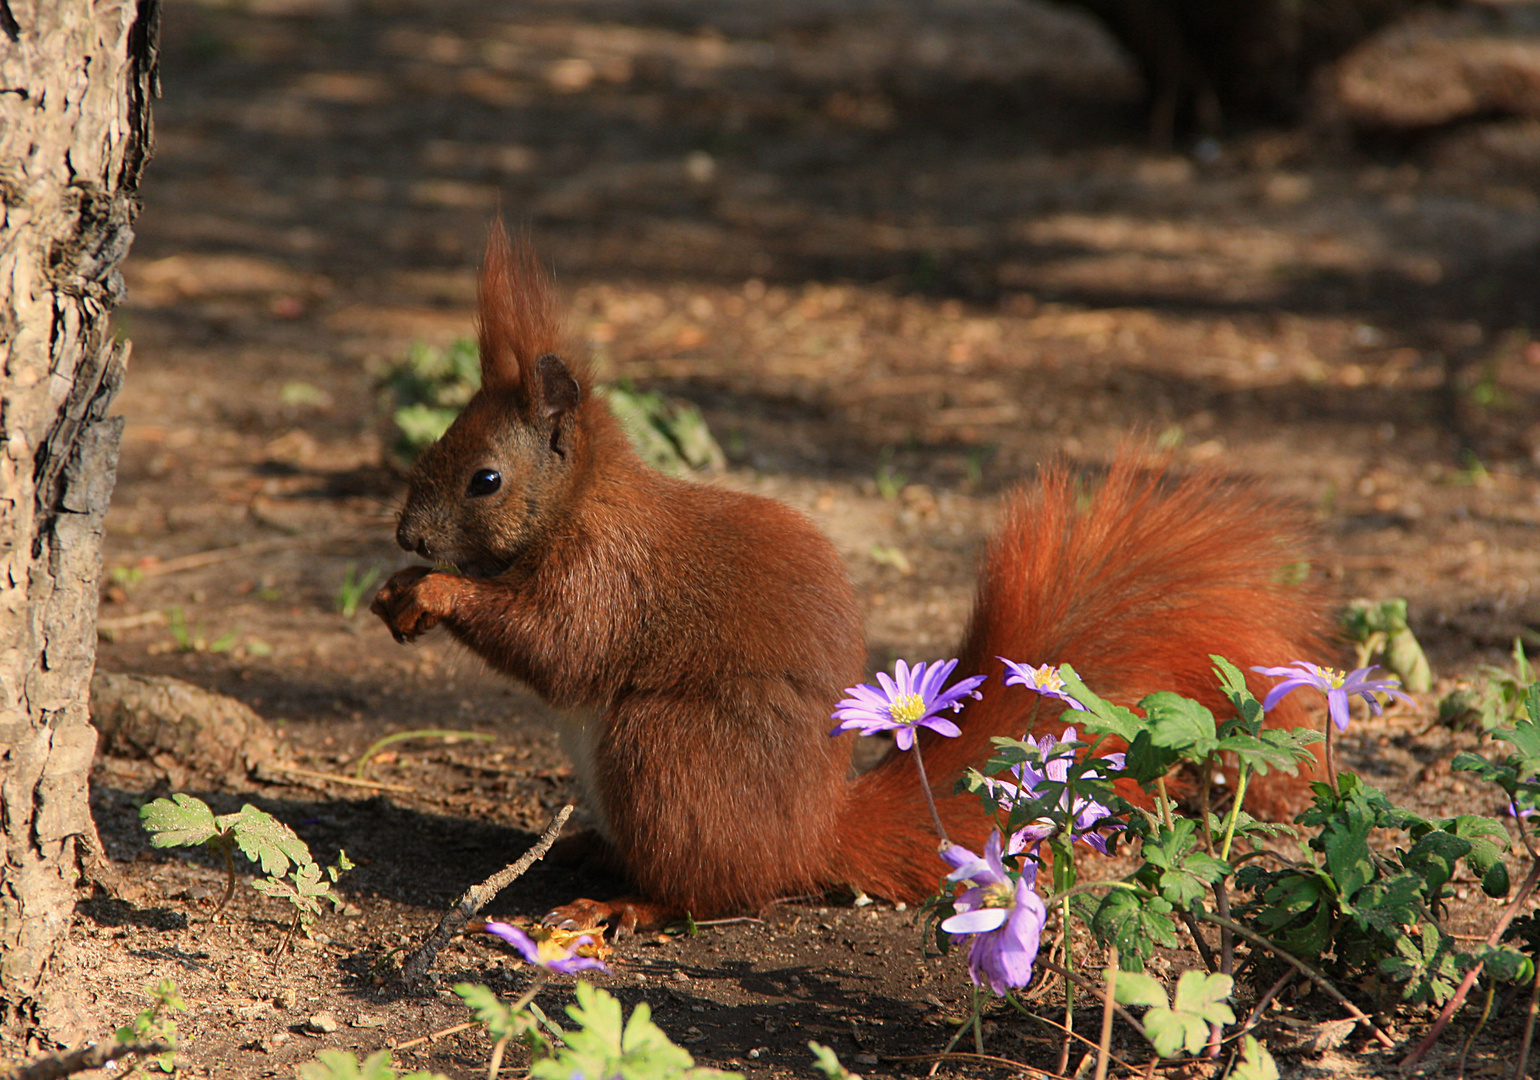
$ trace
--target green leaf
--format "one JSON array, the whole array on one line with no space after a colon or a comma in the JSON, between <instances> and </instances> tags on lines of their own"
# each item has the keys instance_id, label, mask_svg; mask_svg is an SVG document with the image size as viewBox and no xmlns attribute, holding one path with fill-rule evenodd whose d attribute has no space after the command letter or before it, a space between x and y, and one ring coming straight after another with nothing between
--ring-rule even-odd
<instances>
[{"instance_id":1,"label":"green leaf","mask_svg":"<svg viewBox=\"0 0 1540 1080\"><path fill-rule=\"evenodd\" d=\"M1125 761L1125 771L1140 784L1148 786L1170 773L1182 756L1178 750L1155 745L1150 731L1142 730L1128 743Z\"/></svg>"},{"instance_id":2,"label":"green leaf","mask_svg":"<svg viewBox=\"0 0 1540 1080\"><path fill-rule=\"evenodd\" d=\"M1514 745L1526 761L1540 764L1540 718L1533 717L1533 710L1540 707L1540 698L1536 698L1538 684L1529 688L1525 701L1526 711L1531 712L1531 718L1517 721L1512 727L1500 729L1494 732L1495 736Z\"/></svg>"},{"instance_id":3,"label":"green leaf","mask_svg":"<svg viewBox=\"0 0 1540 1080\"><path fill-rule=\"evenodd\" d=\"M1351 916L1360 927L1380 933L1388 940L1396 940L1404 934L1402 927L1415 924L1420 919L1417 902L1424 897L1425 880L1416 873L1404 873L1374 881L1356 893L1351 902L1342 904L1344 911Z\"/></svg>"},{"instance_id":4,"label":"green leaf","mask_svg":"<svg viewBox=\"0 0 1540 1080\"><path fill-rule=\"evenodd\" d=\"M1248 867L1237 876L1238 884L1261 892L1261 903L1253 905L1252 917L1260 931L1287 951L1300 956L1321 956L1331 944L1335 912L1336 891L1330 878L1313 869L1291 869L1268 874L1255 867Z\"/></svg>"},{"instance_id":5,"label":"green leaf","mask_svg":"<svg viewBox=\"0 0 1540 1080\"><path fill-rule=\"evenodd\" d=\"M1435 901L1442 893L1443 887L1456 873L1458 860L1468 855L1473 846L1471 841L1442 830L1433 830L1422 837L1402 858L1403 865L1409 870L1422 875L1426 883L1426 896Z\"/></svg>"},{"instance_id":6,"label":"green leaf","mask_svg":"<svg viewBox=\"0 0 1540 1080\"><path fill-rule=\"evenodd\" d=\"M1162 691L1147 696L1140 701L1140 707L1146 711L1145 723L1155 745L1178 751L1189 760L1202 761L1217 750L1217 726L1213 715L1207 708L1195 701L1167 691Z\"/></svg>"},{"instance_id":7,"label":"green leaf","mask_svg":"<svg viewBox=\"0 0 1540 1080\"><path fill-rule=\"evenodd\" d=\"M1233 979L1228 975L1195 971L1188 971L1181 974L1172 1006L1174 1010L1193 1013L1209 1023L1221 1025L1233 1024L1236 1020L1234 1012L1225 1001L1233 991Z\"/></svg>"},{"instance_id":8,"label":"green leaf","mask_svg":"<svg viewBox=\"0 0 1540 1080\"><path fill-rule=\"evenodd\" d=\"M1074 699L1087 707L1087 711L1078 713L1075 717L1082 731L1114 734L1130 745L1144 729L1144 721L1130 709L1105 701L1087 688L1070 664L1061 664L1060 673L1065 685L1064 689Z\"/></svg>"},{"instance_id":9,"label":"green leaf","mask_svg":"<svg viewBox=\"0 0 1540 1080\"><path fill-rule=\"evenodd\" d=\"M1530 982L1534 977L1535 969L1533 960L1521 951L1505 945L1490 946L1482 944L1470 958L1484 964L1484 972L1497 981L1513 984Z\"/></svg>"},{"instance_id":10,"label":"green leaf","mask_svg":"<svg viewBox=\"0 0 1540 1080\"><path fill-rule=\"evenodd\" d=\"M1171 828L1161 828L1144 842L1142 850L1147 865L1158 870L1156 874L1140 871L1139 880L1156 890L1175 907L1185 909L1205 895L1208 885L1231 872L1230 864L1198 851L1197 824L1189 819L1178 818Z\"/></svg>"},{"instance_id":11,"label":"green leaf","mask_svg":"<svg viewBox=\"0 0 1540 1080\"><path fill-rule=\"evenodd\" d=\"M1229 1080L1280 1080L1280 1074L1275 1060L1265 1046L1253 1036L1248 1035L1244 1037L1242 1056L1229 1075Z\"/></svg>"},{"instance_id":12,"label":"green leaf","mask_svg":"<svg viewBox=\"0 0 1540 1080\"><path fill-rule=\"evenodd\" d=\"M143 806L140 811L141 825L152 834L151 841L153 847L195 846L216 838L220 833L211 810L206 803L190 795L176 793L169 799L159 798Z\"/></svg>"},{"instance_id":13,"label":"green leaf","mask_svg":"<svg viewBox=\"0 0 1540 1080\"><path fill-rule=\"evenodd\" d=\"M302 912L318 916L321 912L319 899L328 899L335 903L340 899L331 891L329 883L323 880L321 867L314 863L309 863L296 869L289 879L269 877L255 879L252 883L254 888L268 896L285 899Z\"/></svg>"},{"instance_id":14,"label":"green leaf","mask_svg":"<svg viewBox=\"0 0 1540 1080\"><path fill-rule=\"evenodd\" d=\"M623 1024L620 1003L609 994L579 980L575 988L576 1003L567 1007L568 1015L580 1026L565 1033L566 1045L551 1056L533 1062L530 1074L534 1080L569 1080L577 1070L587 1077L610 1077L619 1075L627 1080L669 1080L673 1078L740 1077L736 1074L694 1067L691 1055L676 1045L650 1019L650 1007L644 1002L637 1005L629 1020Z\"/></svg>"},{"instance_id":15,"label":"green leaf","mask_svg":"<svg viewBox=\"0 0 1540 1080\"><path fill-rule=\"evenodd\" d=\"M498 998L486 985L463 983L454 984L453 989L471 1011L476 1020L483 1024L489 1034L494 1040L519 1037L525 1029L525 1025L521 1025L510 1007Z\"/></svg>"},{"instance_id":16,"label":"green leaf","mask_svg":"<svg viewBox=\"0 0 1540 1080\"><path fill-rule=\"evenodd\" d=\"M1220 739L1217 746L1220 751L1235 754L1239 760L1258 773L1265 775L1272 766L1292 774L1298 773L1299 764L1314 761L1314 754L1306 747L1323 739L1322 733L1309 729L1299 728L1288 731L1274 728L1263 730L1256 734L1231 734Z\"/></svg>"},{"instance_id":17,"label":"green leaf","mask_svg":"<svg viewBox=\"0 0 1540 1080\"><path fill-rule=\"evenodd\" d=\"M1114 997L1117 1002L1126 1007L1169 1007L1169 1001L1160 980L1146 974L1133 972L1120 972L1116 978L1114 990Z\"/></svg>"},{"instance_id":18,"label":"green leaf","mask_svg":"<svg viewBox=\"0 0 1540 1080\"><path fill-rule=\"evenodd\" d=\"M855 1076L849 1072L839 1060L835 1052L829 1047L814 1041L809 1041L808 1046L815 1058L815 1068L829 1080L856 1080Z\"/></svg>"},{"instance_id":19,"label":"green leaf","mask_svg":"<svg viewBox=\"0 0 1540 1080\"><path fill-rule=\"evenodd\" d=\"M285 824L251 804L245 804L232 824L234 839L241 851L251 860L259 863L263 872L274 877L280 877L288 872L290 864L301 866L314 862L307 845Z\"/></svg>"},{"instance_id":20,"label":"green leaf","mask_svg":"<svg viewBox=\"0 0 1540 1080\"><path fill-rule=\"evenodd\" d=\"M1318 845L1325 855L1328 869L1339 893L1344 900L1351 900L1354 894L1374 878L1375 871L1367 840L1375 822L1360 806L1346 801L1337 814L1321 823L1323 827L1312 846Z\"/></svg>"},{"instance_id":21,"label":"green leaf","mask_svg":"<svg viewBox=\"0 0 1540 1080\"><path fill-rule=\"evenodd\" d=\"M1116 944L1119 950L1121 963L1127 970L1140 971L1157 946L1178 947L1174 923L1170 916L1172 905L1162 897L1137 895L1126 889L1115 889L1103 897L1090 924L1092 931L1103 946Z\"/></svg>"},{"instance_id":22,"label":"green leaf","mask_svg":"<svg viewBox=\"0 0 1540 1080\"><path fill-rule=\"evenodd\" d=\"M1244 674L1239 668L1223 657L1211 654L1210 659L1216 664L1215 671L1219 677L1222 688L1236 710L1238 721L1244 725L1243 729L1255 734L1262 724L1263 712L1261 704L1250 691Z\"/></svg>"},{"instance_id":23,"label":"green leaf","mask_svg":"<svg viewBox=\"0 0 1540 1080\"><path fill-rule=\"evenodd\" d=\"M1452 940L1444 935L1429 921L1419 926L1416 935L1402 935L1394 942L1395 954L1380 959L1379 970L1393 981L1406 983L1401 992L1403 999L1414 1004L1425 1001L1441 1003L1452 997L1461 972L1457 963Z\"/></svg>"},{"instance_id":24,"label":"green leaf","mask_svg":"<svg viewBox=\"0 0 1540 1080\"><path fill-rule=\"evenodd\" d=\"M1234 1011L1224 1001L1233 990L1233 979L1227 975L1194 971L1187 971L1180 977L1172 1006L1168 1008L1163 1006L1152 1007L1145 1015L1143 1021L1148 1037L1162 1057L1172 1056L1181 1048L1192 1054L1200 1053L1208 1041L1211 1024L1225 1025L1235 1023Z\"/></svg>"},{"instance_id":25,"label":"green leaf","mask_svg":"<svg viewBox=\"0 0 1540 1080\"><path fill-rule=\"evenodd\" d=\"M391 1052L386 1048L371 1054L361 1065L353 1053L335 1049L324 1049L317 1052L315 1061L298 1065L297 1072L300 1080L396 1080L397 1073L391 1066Z\"/></svg>"}]
</instances>

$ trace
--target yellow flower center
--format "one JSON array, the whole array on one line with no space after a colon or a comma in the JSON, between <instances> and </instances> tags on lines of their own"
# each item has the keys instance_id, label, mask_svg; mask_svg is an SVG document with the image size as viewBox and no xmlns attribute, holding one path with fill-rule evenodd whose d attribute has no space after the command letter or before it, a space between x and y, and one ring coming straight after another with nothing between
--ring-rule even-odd
<instances>
[{"instance_id":1,"label":"yellow flower center","mask_svg":"<svg viewBox=\"0 0 1540 1080\"><path fill-rule=\"evenodd\" d=\"M897 695L890 704L889 709L890 718L896 722L906 724L914 724L925 714L925 704L923 699L920 695L913 693Z\"/></svg>"},{"instance_id":2,"label":"yellow flower center","mask_svg":"<svg viewBox=\"0 0 1540 1080\"><path fill-rule=\"evenodd\" d=\"M1011 908L1015 901L1015 888L1010 882L998 882L984 888L980 907L989 908Z\"/></svg>"},{"instance_id":3,"label":"yellow flower center","mask_svg":"<svg viewBox=\"0 0 1540 1080\"><path fill-rule=\"evenodd\" d=\"M1057 669L1050 665L1046 664L1034 670L1035 679L1040 689L1057 692L1062 690L1065 684Z\"/></svg>"},{"instance_id":4,"label":"yellow flower center","mask_svg":"<svg viewBox=\"0 0 1540 1080\"><path fill-rule=\"evenodd\" d=\"M552 939L537 940L537 952L538 960L542 965L567 959L571 955L571 951Z\"/></svg>"},{"instance_id":5,"label":"yellow flower center","mask_svg":"<svg viewBox=\"0 0 1540 1080\"><path fill-rule=\"evenodd\" d=\"M1336 669L1323 667L1319 669L1321 674L1328 680L1333 688L1340 688L1345 684L1346 678L1345 673Z\"/></svg>"}]
</instances>

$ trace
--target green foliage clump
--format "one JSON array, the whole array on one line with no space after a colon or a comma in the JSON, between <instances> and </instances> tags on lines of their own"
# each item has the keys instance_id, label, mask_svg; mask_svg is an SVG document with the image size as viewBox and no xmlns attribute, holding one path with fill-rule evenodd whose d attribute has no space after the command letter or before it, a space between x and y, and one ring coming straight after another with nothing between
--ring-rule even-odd
<instances>
[{"instance_id":1,"label":"green foliage clump","mask_svg":"<svg viewBox=\"0 0 1540 1080\"><path fill-rule=\"evenodd\" d=\"M1403 687L1410 692L1426 692L1432 688L1432 671L1426 656L1408 624L1406 600L1396 598L1377 602L1362 600L1353 601L1342 615L1341 624L1345 633L1357 652L1355 667L1367 667L1376 656L1383 654L1384 665L1400 679Z\"/></svg>"},{"instance_id":2,"label":"green foliage clump","mask_svg":"<svg viewBox=\"0 0 1540 1080\"><path fill-rule=\"evenodd\" d=\"M344 852L339 852L338 863L323 868L313 859L307 845L284 823L249 803L237 812L216 817L207 803L184 793L176 793L169 799L159 798L140 808L141 825L151 834L151 844L157 848L206 845L224 855L228 876L227 892L218 907L223 908L233 894L236 878L233 852L237 850L260 866L264 875L253 881L253 887L266 895L286 900L295 910L295 926L308 926L322 910L322 901L328 901L339 911L344 903L332 887L343 873L354 868Z\"/></svg>"},{"instance_id":3,"label":"green foliage clump","mask_svg":"<svg viewBox=\"0 0 1540 1080\"><path fill-rule=\"evenodd\" d=\"M390 366L380 378L382 406L388 416L392 436L389 451L396 463L407 467L430 445L441 437L481 385L478 346L472 339L458 339L442 350L416 342L405 357ZM724 468L727 460L696 406L652 392L642 392L624 383L599 389L643 460L663 471L680 475L693 470L712 471Z\"/></svg>"},{"instance_id":4,"label":"green foliage clump","mask_svg":"<svg viewBox=\"0 0 1540 1080\"><path fill-rule=\"evenodd\" d=\"M1116 978L1114 998L1124 1006L1148 1006L1142 1022L1156 1051L1163 1057L1171 1057L1184 1048L1192 1056L1200 1053L1209 1040L1211 1025L1221 1026L1236 1023L1235 1013L1226 1002L1233 990L1233 979L1227 975L1188 971L1180 976L1173 1000L1168 1002L1163 985L1153 977L1137 973L1123 973Z\"/></svg>"},{"instance_id":5,"label":"green foliage clump","mask_svg":"<svg viewBox=\"0 0 1540 1080\"><path fill-rule=\"evenodd\" d=\"M511 1041L521 1041L530 1051L532 1059L528 1075L535 1080L572 1080L577 1077L635 1080L743 1080L742 1074L695 1066L692 1056L676 1044L652 1021L648 1004L640 1002L627 1020L618 1001L608 993L579 980L575 987L576 1002L565 1010L577 1026L566 1030L549 1020L532 1005L533 991L513 1006L502 1002L486 985L459 983L454 988L495 1043L489 1075L501 1066L503 1048ZM379 1051L360 1064L354 1054L328 1049L317 1054L318 1060L299 1067L300 1080L398 1080L390 1062L390 1051ZM399 1080L438 1080L437 1074L413 1073Z\"/></svg>"},{"instance_id":6,"label":"green foliage clump","mask_svg":"<svg viewBox=\"0 0 1540 1080\"><path fill-rule=\"evenodd\" d=\"M170 1074L175 1072L176 1049L187 1041L179 1040L176 1021L170 1017L170 1013L185 1012L186 1004L174 979L164 978L145 989L152 1001L150 1007L140 1012L131 1023L116 1029L113 1042L120 1045L160 1043L169 1045L171 1049L146 1057L140 1067Z\"/></svg>"},{"instance_id":7,"label":"green foliage clump","mask_svg":"<svg viewBox=\"0 0 1540 1080\"><path fill-rule=\"evenodd\" d=\"M1522 639L1515 638L1513 649L1514 670L1510 672L1494 665L1478 665L1475 676L1468 685L1459 686L1443 698L1438 705L1439 722L1447 726L1461 728L1469 727L1490 732L1514 721L1523 715L1526 690L1535 679L1535 671L1525 652Z\"/></svg>"},{"instance_id":8,"label":"green foliage clump","mask_svg":"<svg viewBox=\"0 0 1540 1080\"><path fill-rule=\"evenodd\" d=\"M399 464L408 465L425 449L443 435L456 416L480 387L480 362L476 342L470 339L457 339L443 350L418 342L413 344L405 357L389 366L379 380L383 406L388 415L394 435L389 451Z\"/></svg>"}]
</instances>

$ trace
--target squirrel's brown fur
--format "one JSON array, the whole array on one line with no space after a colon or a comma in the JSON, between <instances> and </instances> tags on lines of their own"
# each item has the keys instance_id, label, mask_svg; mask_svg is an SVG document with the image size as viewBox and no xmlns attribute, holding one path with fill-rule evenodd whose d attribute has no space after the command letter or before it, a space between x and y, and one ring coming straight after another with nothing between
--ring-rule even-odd
<instances>
[{"instance_id":1,"label":"squirrel's brown fur","mask_svg":"<svg viewBox=\"0 0 1540 1080\"><path fill-rule=\"evenodd\" d=\"M403 569L384 586L372 607L403 642L440 623L469 648L572 715L574 742L604 836L640 896L608 904L581 901L562 910L567 916L653 923L686 912L701 917L754 909L773 899L838 882L896 900L916 901L931 891L943 870L910 755L895 754L853 783L848 776L852 739L829 737L831 710L844 689L866 679L860 611L838 554L807 519L775 501L664 476L638 460L577 358L563 350L553 292L530 252L511 248L499 221L492 230L479 289L483 387L446 434L415 465L397 535L402 546L461 574ZM1101 695L1126 704L1155 689L1173 689L1222 709L1208 654L1222 653L1242 668L1311 657L1321 643L1319 591L1284 580L1309 533L1299 515L1254 488L1208 472L1176 479L1141 467L1130 452L1088 496L1059 467L1013 495L990 547L957 673L992 676L960 718L961 738L923 737L928 771L952 839L977 846L988 826L975 798L950 795L960 771L986 757L991 735L1021 737L1034 694L1003 686L1000 656L1034 664L1070 662ZM1297 790L1268 777L1260 798L1280 810ZM1034 733L1063 730L1064 719L1044 708ZM1268 720L1292 726L1300 719L1287 701Z\"/></svg>"}]
</instances>

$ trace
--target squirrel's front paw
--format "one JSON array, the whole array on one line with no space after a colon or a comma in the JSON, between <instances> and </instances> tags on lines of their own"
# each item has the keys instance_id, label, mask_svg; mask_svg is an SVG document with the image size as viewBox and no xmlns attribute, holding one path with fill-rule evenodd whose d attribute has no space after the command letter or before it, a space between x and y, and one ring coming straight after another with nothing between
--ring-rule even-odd
<instances>
[{"instance_id":1,"label":"squirrel's front paw","mask_svg":"<svg viewBox=\"0 0 1540 1080\"><path fill-rule=\"evenodd\" d=\"M406 644L432 628L453 610L448 585L452 579L447 575L434 573L430 568L418 566L398 571L380 588L369 609L383 620L398 643Z\"/></svg>"},{"instance_id":2,"label":"squirrel's front paw","mask_svg":"<svg viewBox=\"0 0 1540 1080\"><path fill-rule=\"evenodd\" d=\"M608 901L578 899L554 909L543 917L544 925L567 929L595 929L607 925L612 927L612 937L623 938L641 930L661 929L678 917L679 913L670 907L642 899L629 897Z\"/></svg>"}]
</instances>

